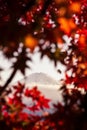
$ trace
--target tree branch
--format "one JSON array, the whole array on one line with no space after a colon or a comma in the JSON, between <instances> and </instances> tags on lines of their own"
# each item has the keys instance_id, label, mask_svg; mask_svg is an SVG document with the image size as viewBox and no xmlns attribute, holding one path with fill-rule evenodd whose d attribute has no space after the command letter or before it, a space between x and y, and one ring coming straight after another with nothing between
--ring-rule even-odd
<instances>
[{"instance_id":1,"label":"tree branch","mask_svg":"<svg viewBox=\"0 0 87 130\"><path fill-rule=\"evenodd\" d=\"M16 69L15 67L11 75L8 79L4 86L0 89L0 94L1 96L4 91L8 86L10 82L11 82L17 71L17 67Z\"/></svg>"}]
</instances>

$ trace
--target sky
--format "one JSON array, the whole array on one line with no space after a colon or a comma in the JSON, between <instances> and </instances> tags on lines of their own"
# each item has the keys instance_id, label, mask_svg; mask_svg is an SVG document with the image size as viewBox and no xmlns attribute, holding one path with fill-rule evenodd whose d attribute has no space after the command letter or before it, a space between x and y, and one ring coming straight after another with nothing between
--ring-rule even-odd
<instances>
[{"instance_id":1,"label":"sky","mask_svg":"<svg viewBox=\"0 0 87 130\"><path fill-rule=\"evenodd\" d=\"M59 67L62 71L65 69L63 65L62 67L61 64L58 64L57 67L55 67L53 61L51 61L46 57L48 56L44 56L44 58L42 59L40 59L40 53L35 53L33 57L33 61L34 61L32 64L32 70L29 70L31 71L27 73L41 72L45 73L57 80L63 77L64 76L62 72L62 74L59 74L57 71Z\"/></svg>"},{"instance_id":2,"label":"sky","mask_svg":"<svg viewBox=\"0 0 87 130\"><path fill-rule=\"evenodd\" d=\"M31 63L29 62L30 67L31 65L31 69L26 69L26 76L30 75L30 74L38 72L42 72L48 75L57 80L61 80L59 79L64 78L64 69L66 68L59 63L55 69L55 67L53 62L51 61L50 61L45 55L43 59L40 59L40 53L35 52L32 57L33 62ZM1 82L5 82L8 78L9 76L12 72L13 71L9 69L10 65L8 60L5 60L5 59L0 52L0 66L4 67L5 69L6 70L2 73L1 73L3 81ZM18 71L12 82L15 83L13 82L19 81L24 78L22 74ZM63 70L62 71L62 72L61 74L56 71L59 69Z\"/></svg>"},{"instance_id":3,"label":"sky","mask_svg":"<svg viewBox=\"0 0 87 130\"><path fill-rule=\"evenodd\" d=\"M29 64L31 68L32 69L26 69L26 75L24 76L27 76L33 73L37 73L41 72L47 74L47 75L52 77L53 78L57 80L64 79L64 76L65 66L64 66L59 63L58 62L57 67L55 67L53 61L49 60L47 56L44 56L43 59L40 59L40 53L38 52L38 48L35 48L34 54L33 54L32 58L33 62L31 63L30 61ZM0 74L2 77L2 82L0 79L0 84L6 82L7 78L8 79L12 72L12 69L9 69L9 68L11 65L8 60L3 57L2 52L0 52L0 67L5 68L5 70L2 74L1 72ZM19 81L25 77L18 71L16 74L16 75L12 81L14 83L18 81ZM70 44L71 38L69 38L66 36L65 36L62 38L66 41L64 42L68 44L67 45ZM64 44L63 47L64 50L67 50L67 48L66 44ZM61 74L56 71L59 69L63 72ZM22 45L21 43L20 45Z\"/></svg>"}]
</instances>

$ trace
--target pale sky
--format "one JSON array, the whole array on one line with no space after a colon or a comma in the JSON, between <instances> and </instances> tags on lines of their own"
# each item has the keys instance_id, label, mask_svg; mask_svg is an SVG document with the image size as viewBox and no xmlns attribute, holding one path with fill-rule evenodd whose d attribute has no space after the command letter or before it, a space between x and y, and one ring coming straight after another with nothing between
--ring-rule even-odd
<instances>
[{"instance_id":1,"label":"pale sky","mask_svg":"<svg viewBox=\"0 0 87 130\"><path fill-rule=\"evenodd\" d=\"M51 61L46 57L48 56L44 56L44 58L42 59L40 59L40 53L36 53L35 55L34 53L33 60L34 62L32 64L32 70L29 71L31 72L27 71L27 75L30 73L38 72L42 72L47 74L57 80L63 77L64 76L63 73L61 74L58 73L57 70L59 67L63 72L65 68L63 67L65 66L61 66L59 63L55 69L55 67L53 61Z\"/></svg>"},{"instance_id":2,"label":"pale sky","mask_svg":"<svg viewBox=\"0 0 87 130\"><path fill-rule=\"evenodd\" d=\"M64 74L65 66L64 66L59 63L58 64L56 68L55 67L53 61L50 61L45 55L44 57L41 61L40 58L40 53L37 52L38 48L36 48L32 57L33 61L32 64L30 61L29 64L31 67L31 69L26 69L26 76L27 76L33 73L40 72L46 73L48 75L52 77L57 80L59 80L63 78L64 78ZM6 68L4 73L1 73L3 81L4 83L9 77L9 76L12 72L12 70L8 68L11 66L11 65L8 60L5 60L4 56L3 58L1 51L0 53L0 67L2 67ZM18 71L12 82L15 82L20 80L24 78L24 76L19 72ZM68 44L70 44L71 38L69 38L66 36L65 36L62 38L66 41L64 42L67 43L67 46L64 44L62 49L67 50L67 48ZM59 69L63 72L61 74L56 71ZM1 84L1 79L0 82Z\"/></svg>"},{"instance_id":3,"label":"pale sky","mask_svg":"<svg viewBox=\"0 0 87 130\"><path fill-rule=\"evenodd\" d=\"M65 70L64 66L63 66L60 64L59 63L55 69L54 65L55 64L46 57L46 55L41 61L40 58L40 53L35 53L32 58L33 60L33 61L31 64L29 61L30 67L31 65L31 70L26 69L26 76L30 75L31 73L40 72L46 73L48 75L52 77L57 80L61 80L59 79L64 78L64 68ZM1 73L1 74L3 77L3 81L6 81L11 73L13 71L9 69L8 69L10 65L7 59L6 61L3 56L2 56L0 52L0 66L7 68L6 69L4 73ZM22 76L20 72L17 72L17 73L12 82L15 82L19 80L23 79L23 74ZM62 70L62 72L60 75L57 71L58 68Z\"/></svg>"}]
</instances>

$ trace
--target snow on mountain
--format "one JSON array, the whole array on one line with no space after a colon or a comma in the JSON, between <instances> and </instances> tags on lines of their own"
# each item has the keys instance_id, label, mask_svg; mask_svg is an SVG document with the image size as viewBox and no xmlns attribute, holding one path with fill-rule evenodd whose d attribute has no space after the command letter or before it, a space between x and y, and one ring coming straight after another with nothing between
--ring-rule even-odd
<instances>
[{"instance_id":1,"label":"snow on mountain","mask_svg":"<svg viewBox=\"0 0 87 130\"><path fill-rule=\"evenodd\" d=\"M61 94L61 93L58 89L60 88L61 84L59 83L54 79L46 74L42 73L32 73L32 74L26 77L22 80L20 81L24 83L25 83L26 87L33 88L31 87L37 86L38 88L42 93L44 95L48 98L55 102L58 101L62 101Z\"/></svg>"},{"instance_id":2,"label":"snow on mountain","mask_svg":"<svg viewBox=\"0 0 87 130\"><path fill-rule=\"evenodd\" d=\"M61 103L62 99L61 92L60 93L59 89L61 85L61 84L62 83L58 82L50 76L44 73L33 73L31 74L18 82L26 84L25 85L25 87L31 88L35 86L37 86L37 87L42 93L44 95L48 98L50 99L54 102L56 102L60 101Z\"/></svg>"},{"instance_id":3,"label":"snow on mountain","mask_svg":"<svg viewBox=\"0 0 87 130\"><path fill-rule=\"evenodd\" d=\"M44 73L34 73L32 74L27 77L26 76L24 80L26 84L30 84L34 83L38 84L51 85L57 85L58 84L56 80L55 80L51 77Z\"/></svg>"}]
</instances>

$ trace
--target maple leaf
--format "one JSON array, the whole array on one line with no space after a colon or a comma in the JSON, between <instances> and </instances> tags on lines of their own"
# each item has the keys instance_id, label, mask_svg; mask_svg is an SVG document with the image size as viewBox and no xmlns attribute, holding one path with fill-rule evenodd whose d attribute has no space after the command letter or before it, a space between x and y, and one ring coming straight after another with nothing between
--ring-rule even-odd
<instances>
[{"instance_id":1,"label":"maple leaf","mask_svg":"<svg viewBox=\"0 0 87 130\"><path fill-rule=\"evenodd\" d=\"M20 119L18 120L24 121L28 121L29 119L29 117L27 113L21 112L20 111L18 118Z\"/></svg>"},{"instance_id":2,"label":"maple leaf","mask_svg":"<svg viewBox=\"0 0 87 130\"><path fill-rule=\"evenodd\" d=\"M38 43L37 39L30 35L26 35L28 36L25 36L25 38L24 42L25 46L31 49L31 51L33 51L35 47L36 47Z\"/></svg>"},{"instance_id":3,"label":"maple leaf","mask_svg":"<svg viewBox=\"0 0 87 130\"><path fill-rule=\"evenodd\" d=\"M35 100L37 100L41 94L42 93L38 90L37 89L36 85L35 87L34 87L31 89L28 88L26 89L24 94L26 95L24 96L30 97Z\"/></svg>"},{"instance_id":4,"label":"maple leaf","mask_svg":"<svg viewBox=\"0 0 87 130\"><path fill-rule=\"evenodd\" d=\"M16 90L14 95L19 93L22 94L23 90L25 86L25 85L20 83L19 81L18 84L13 86L14 89Z\"/></svg>"},{"instance_id":5,"label":"maple leaf","mask_svg":"<svg viewBox=\"0 0 87 130\"><path fill-rule=\"evenodd\" d=\"M28 109L34 112L38 110L39 110L39 106L35 104L36 105L34 105L30 107L28 107Z\"/></svg>"},{"instance_id":6,"label":"maple leaf","mask_svg":"<svg viewBox=\"0 0 87 130\"><path fill-rule=\"evenodd\" d=\"M13 65L12 67L15 69L20 70L22 74L25 74L25 70L26 68L30 68L31 67L27 65L26 62L28 61L32 61L30 57L27 56L26 52L26 48L23 47L22 51L17 58L17 60Z\"/></svg>"},{"instance_id":7,"label":"maple leaf","mask_svg":"<svg viewBox=\"0 0 87 130\"><path fill-rule=\"evenodd\" d=\"M50 100L50 99L45 98L44 96L40 96L38 101L37 104L39 107L43 109L44 108L50 108L49 104Z\"/></svg>"},{"instance_id":8,"label":"maple leaf","mask_svg":"<svg viewBox=\"0 0 87 130\"><path fill-rule=\"evenodd\" d=\"M60 25L60 29L63 30L68 36L72 31L72 30L76 28L76 25L72 19L60 18L59 17L58 21Z\"/></svg>"}]
</instances>

